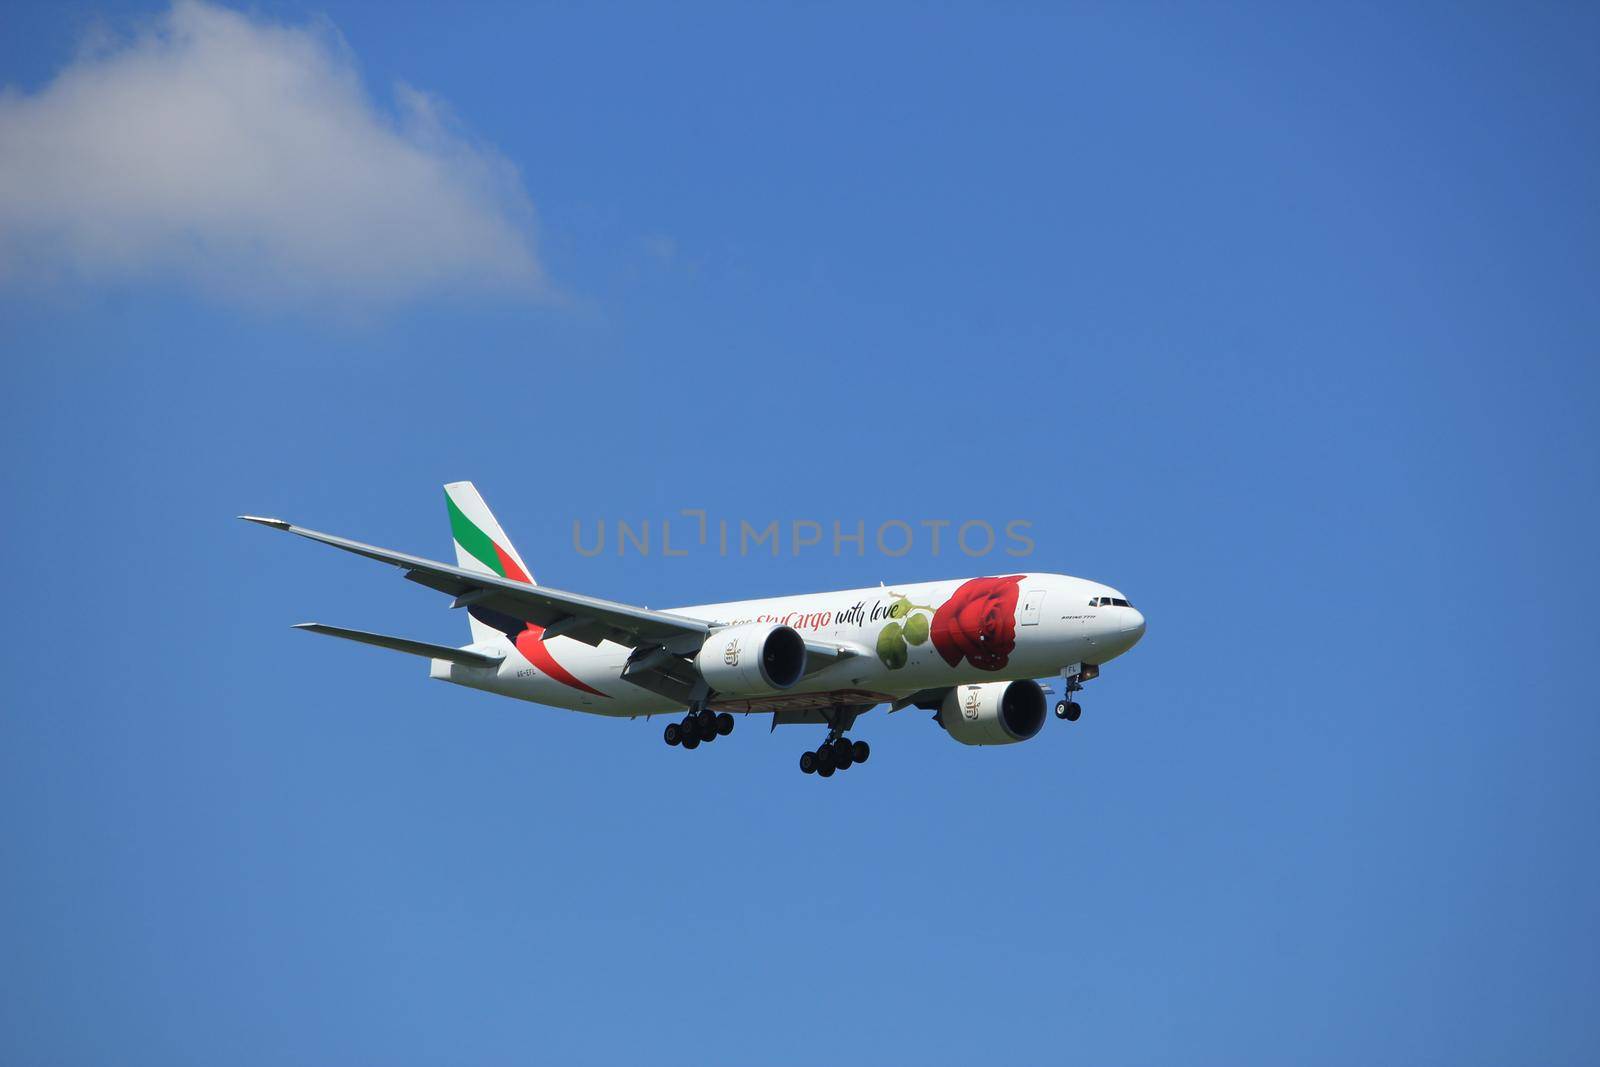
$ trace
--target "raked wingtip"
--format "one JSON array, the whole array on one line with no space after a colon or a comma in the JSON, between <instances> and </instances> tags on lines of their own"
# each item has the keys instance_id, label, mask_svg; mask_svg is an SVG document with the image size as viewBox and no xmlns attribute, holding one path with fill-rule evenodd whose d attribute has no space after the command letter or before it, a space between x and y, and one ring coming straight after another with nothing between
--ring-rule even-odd
<instances>
[{"instance_id":1,"label":"raked wingtip","mask_svg":"<svg viewBox=\"0 0 1600 1067\"><path fill-rule=\"evenodd\" d=\"M236 518L249 522L282 530L289 530L293 524L277 518L265 517L242 514Z\"/></svg>"}]
</instances>

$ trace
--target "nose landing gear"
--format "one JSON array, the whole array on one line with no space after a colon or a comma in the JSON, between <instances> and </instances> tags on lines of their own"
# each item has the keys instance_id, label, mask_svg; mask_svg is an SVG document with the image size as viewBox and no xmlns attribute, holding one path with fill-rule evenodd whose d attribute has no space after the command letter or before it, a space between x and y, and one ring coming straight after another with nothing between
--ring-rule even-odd
<instances>
[{"instance_id":1,"label":"nose landing gear","mask_svg":"<svg viewBox=\"0 0 1600 1067\"><path fill-rule=\"evenodd\" d=\"M1062 671L1064 684L1064 698L1056 703L1054 710L1056 718L1075 723L1079 718L1082 710L1080 705L1072 699L1074 694L1084 688L1082 682L1098 676L1098 665L1073 664Z\"/></svg>"}]
</instances>

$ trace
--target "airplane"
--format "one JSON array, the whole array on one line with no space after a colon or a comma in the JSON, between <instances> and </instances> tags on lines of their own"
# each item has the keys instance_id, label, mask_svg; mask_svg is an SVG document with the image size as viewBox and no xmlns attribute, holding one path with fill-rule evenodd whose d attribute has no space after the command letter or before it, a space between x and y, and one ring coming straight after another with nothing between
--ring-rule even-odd
<instances>
[{"instance_id":1,"label":"airplane","mask_svg":"<svg viewBox=\"0 0 1600 1067\"><path fill-rule=\"evenodd\" d=\"M1014 573L655 610L540 586L470 481L444 486L457 563L453 566L258 516L237 517L399 567L407 579L450 596L468 616L472 643L454 647L317 623L298 623L298 629L428 658L431 678L540 704L598 715L633 718L669 714L664 743L690 751L732 732L735 714L772 715L771 728L792 724L826 725L826 738L799 758L802 772L825 778L869 760L870 744L848 736L860 715L879 705L927 710L952 739L967 745L1005 745L1031 740L1045 725L1047 697L1037 678L1061 677L1065 691L1053 710L1058 718L1077 722L1082 709L1074 697L1105 663L1130 650L1145 634L1145 618L1116 588L1059 573Z\"/></svg>"}]
</instances>

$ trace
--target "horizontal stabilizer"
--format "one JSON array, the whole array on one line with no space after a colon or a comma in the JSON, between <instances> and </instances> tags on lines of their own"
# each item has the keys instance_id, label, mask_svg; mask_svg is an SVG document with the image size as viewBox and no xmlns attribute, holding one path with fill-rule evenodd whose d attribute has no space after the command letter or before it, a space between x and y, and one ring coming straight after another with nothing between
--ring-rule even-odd
<instances>
[{"instance_id":1,"label":"horizontal stabilizer","mask_svg":"<svg viewBox=\"0 0 1600 1067\"><path fill-rule=\"evenodd\" d=\"M442 659L469 667L494 668L502 662L503 657L488 655L458 648L316 623L300 623L296 628L432 659Z\"/></svg>"}]
</instances>

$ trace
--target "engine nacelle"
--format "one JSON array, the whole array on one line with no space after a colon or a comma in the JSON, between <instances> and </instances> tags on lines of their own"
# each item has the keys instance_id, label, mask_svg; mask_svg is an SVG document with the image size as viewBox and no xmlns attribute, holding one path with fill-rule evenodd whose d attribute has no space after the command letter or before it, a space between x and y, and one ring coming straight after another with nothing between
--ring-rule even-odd
<instances>
[{"instance_id":1,"label":"engine nacelle","mask_svg":"<svg viewBox=\"0 0 1600 1067\"><path fill-rule=\"evenodd\" d=\"M940 707L938 721L955 740L968 745L992 745L1009 744L1031 739L1041 730L1046 718L1046 699L1042 688L1033 680L957 685L946 696Z\"/></svg>"},{"instance_id":2,"label":"engine nacelle","mask_svg":"<svg viewBox=\"0 0 1600 1067\"><path fill-rule=\"evenodd\" d=\"M805 641L797 631L786 625L767 623L749 623L720 630L708 636L696 658L696 664L702 676L714 692L727 695L762 695L788 689L801 679L807 668Z\"/></svg>"}]
</instances>

